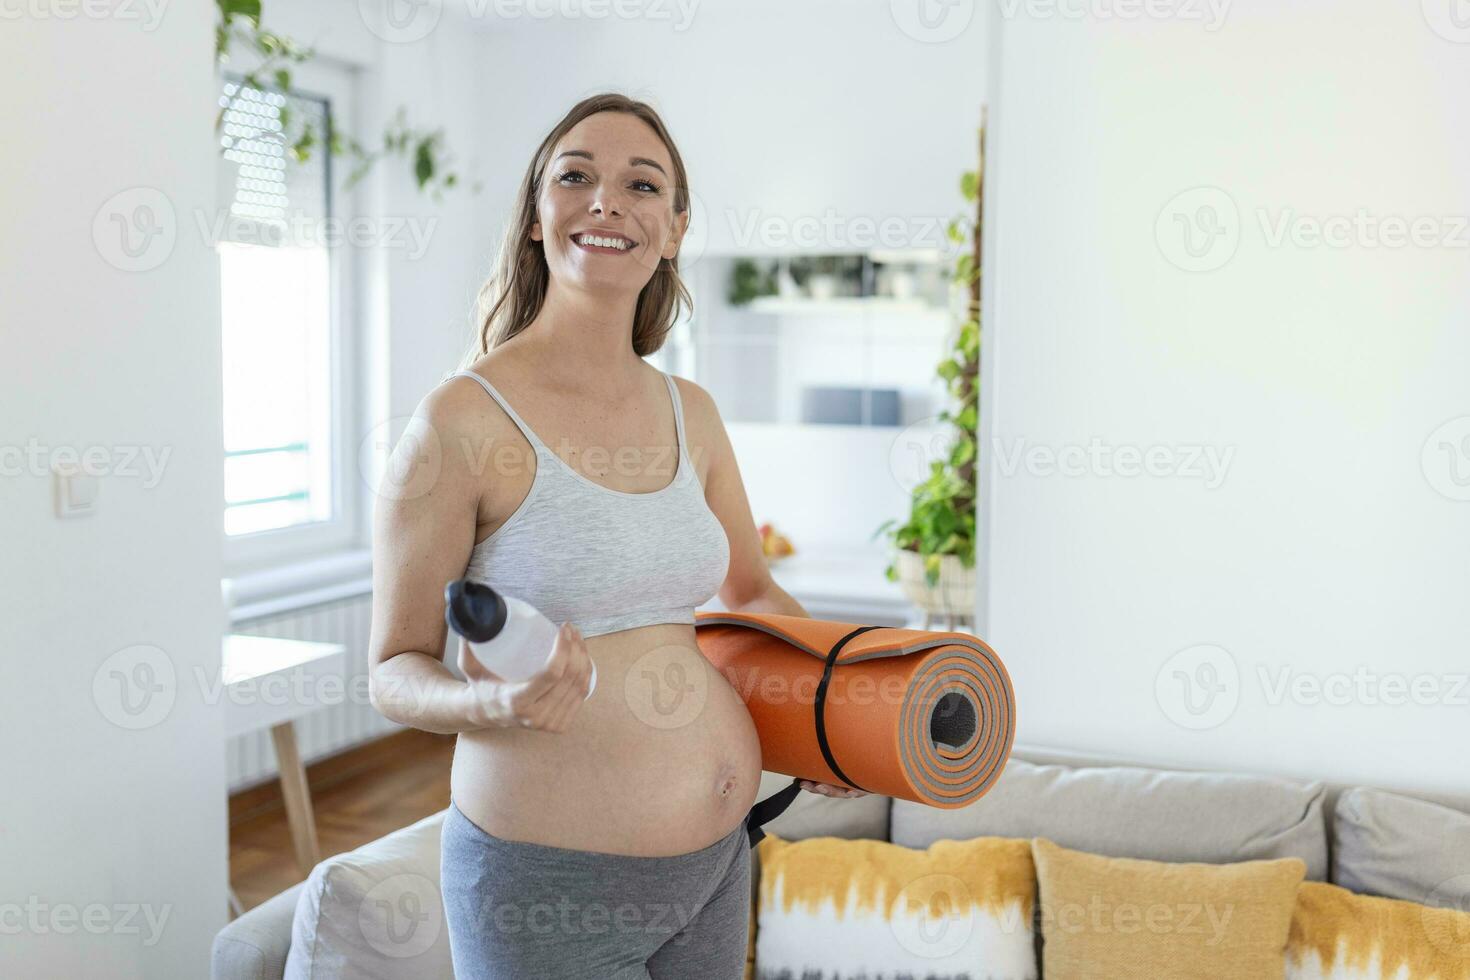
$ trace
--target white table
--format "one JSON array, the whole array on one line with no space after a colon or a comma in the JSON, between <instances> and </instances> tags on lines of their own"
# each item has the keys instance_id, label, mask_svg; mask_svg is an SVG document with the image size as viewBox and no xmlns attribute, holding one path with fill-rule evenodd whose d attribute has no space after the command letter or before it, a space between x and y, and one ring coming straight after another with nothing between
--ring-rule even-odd
<instances>
[{"instance_id":1,"label":"white table","mask_svg":"<svg viewBox=\"0 0 1470 980\"><path fill-rule=\"evenodd\" d=\"M223 643L224 727L227 738L270 728L277 759L283 798L297 863L304 877L320 860L320 850L304 765L297 744L293 721L325 705L340 704L345 697L345 648L341 645L229 633Z\"/></svg>"}]
</instances>

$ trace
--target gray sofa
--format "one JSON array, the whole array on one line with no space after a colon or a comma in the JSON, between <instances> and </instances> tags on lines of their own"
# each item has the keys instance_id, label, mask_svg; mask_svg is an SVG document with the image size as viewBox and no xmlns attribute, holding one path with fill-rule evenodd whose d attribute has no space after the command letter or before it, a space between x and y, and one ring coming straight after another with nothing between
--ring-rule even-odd
<instances>
[{"instance_id":1,"label":"gray sofa","mask_svg":"<svg viewBox=\"0 0 1470 980\"><path fill-rule=\"evenodd\" d=\"M940 840L983 836L1046 837L1063 846L1111 856L1167 861L1223 862L1283 857L1301 857L1311 880L1332 880L1359 891L1439 905L1470 904L1470 800L1419 800L1377 791L1258 775L1150 769L1065 753L1020 748L990 795L963 809L944 811L878 796L841 801L805 794L767 830L790 841L817 836L882 839L918 849ZM219 933L213 945L212 974L215 980L277 980L285 976L364 974L340 962L312 961L302 945L326 946L298 920L293 956L293 921L300 901L314 914L331 901L347 909L340 933L372 933L355 914L366 893L380 903L384 888L408 881L421 891L438 888L437 848L442 812L350 853L323 861L309 879L242 915ZM436 935L432 944L414 952L415 977L452 979L445 935ZM761 797L789 782L787 777L765 774ZM1443 882L1458 875L1466 894L1444 894ZM323 912L320 930L334 928Z\"/></svg>"}]
</instances>

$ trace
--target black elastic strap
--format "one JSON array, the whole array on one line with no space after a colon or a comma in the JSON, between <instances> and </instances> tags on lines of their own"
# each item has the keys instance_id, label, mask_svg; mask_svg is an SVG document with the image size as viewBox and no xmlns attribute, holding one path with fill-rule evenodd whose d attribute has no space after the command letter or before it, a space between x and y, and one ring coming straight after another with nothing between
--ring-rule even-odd
<instances>
[{"instance_id":1,"label":"black elastic strap","mask_svg":"<svg viewBox=\"0 0 1470 980\"><path fill-rule=\"evenodd\" d=\"M761 826L774 819L788 808L800 792L799 779L793 779L791 784L769 797L756 803L750 810L746 819L750 846L754 847L766 835Z\"/></svg>"},{"instance_id":2,"label":"black elastic strap","mask_svg":"<svg viewBox=\"0 0 1470 980\"><path fill-rule=\"evenodd\" d=\"M837 777L854 789L864 789L845 774L838 764L832 751L826 734L824 717L826 693L836 659L843 648L852 638L862 633L880 627L874 626L861 626L850 632L837 641L826 656L823 675L816 691L814 710L816 731L819 747L828 766Z\"/></svg>"},{"instance_id":3,"label":"black elastic strap","mask_svg":"<svg viewBox=\"0 0 1470 980\"><path fill-rule=\"evenodd\" d=\"M854 637L879 626L860 626L838 640L826 655L823 674L816 690L814 701L814 715L817 740L824 759L833 773L851 788L863 790L838 766L825 732L825 698L831 675L837 657L846 644ZM752 806L746 819L751 848L766 836L761 826L776 818L792 804L800 791L800 779L796 778L789 786Z\"/></svg>"}]
</instances>

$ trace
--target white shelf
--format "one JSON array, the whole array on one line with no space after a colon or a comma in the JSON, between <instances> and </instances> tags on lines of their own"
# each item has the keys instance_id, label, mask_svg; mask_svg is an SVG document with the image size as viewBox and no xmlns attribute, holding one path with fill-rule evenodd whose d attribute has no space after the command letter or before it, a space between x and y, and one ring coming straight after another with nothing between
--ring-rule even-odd
<instances>
[{"instance_id":1,"label":"white shelf","mask_svg":"<svg viewBox=\"0 0 1470 980\"><path fill-rule=\"evenodd\" d=\"M876 313L885 314L904 313L926 315L948 315L948 309L919 299L902 299L878 296L860 297L835 297L828 299L818 299L806 297L788 298L776 296L761 296L754 299L743 307L749 311L769 314L824 315L851 315L855 313ZM732 307L737 311L742 307Z\"/></svg>"}]
</instances>

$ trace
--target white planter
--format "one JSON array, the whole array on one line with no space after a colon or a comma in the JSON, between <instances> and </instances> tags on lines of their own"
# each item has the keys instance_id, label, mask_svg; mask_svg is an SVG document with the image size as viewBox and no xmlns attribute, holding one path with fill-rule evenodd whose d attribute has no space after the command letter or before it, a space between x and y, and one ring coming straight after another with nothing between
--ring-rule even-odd
<instances>
[{"instance_id":1,"label":"white planter","mask_svg":"<svg viewBox=\"0 0 1470 980\"><path fill-rule=\"evenodd\" d=\"M824 300L835 298L837 292L837 280L835 276L826 274L812 274L808 280L808 292L813 299Z\"/></svg>"},{"instance_id":2,"label":"white planter","mask_svg":"<svg viewBox=\"0 0 1470 980\"><path fill-rule=\"evenodd\" d=\"M978 599L976 568L965 568L956 555L942 555L939 578L935 586L928 586L924 571L924 557L917 552L898 548L895 559L899 582L906 596L925 612L972 618Z\"/></svg>"}]
</instances>

